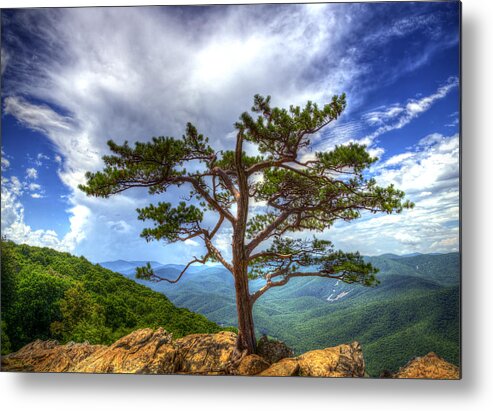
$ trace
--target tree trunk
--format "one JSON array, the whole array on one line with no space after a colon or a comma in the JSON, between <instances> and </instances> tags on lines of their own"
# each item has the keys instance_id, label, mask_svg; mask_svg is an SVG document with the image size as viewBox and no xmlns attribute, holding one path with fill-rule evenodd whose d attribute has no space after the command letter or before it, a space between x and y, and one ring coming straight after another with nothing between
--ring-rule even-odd
<instances>
[{"instance_id":1,"label":"tree trunk","mask_svg":"<svg viewBox=\"0 0 493 411\"><path fill-rule=\"evenodd\" d=\"M238 321L238 330L239 332L237 342L237 350L242 351L246 350L248 355L256 352L256 342L253 319L252 306L250 299L247 272L243 268L236 270L235 266L235 281L236 301Z\"/></svg>"},{"instance_id":2,"label":"tree trunk","mask_svg":"<svg viewBox=\"0 0 493 411\"><path fill-rule=\"evenodd\" d=\"M238 320L238 330L237 349L239 352L246 351L246 354L253 354L256 350L256 343L253 320L252 305L249 292L248 275L248 257L246 253L245 238L248 217L249 197L249 192L248 179L242 161L242 155L243 133L239 131L236 144L235 157L239 192L236 198L237 202L237 220L233 227L232 255L233 271L235 282L236 300Z\"/></svg>"}]
</instances>

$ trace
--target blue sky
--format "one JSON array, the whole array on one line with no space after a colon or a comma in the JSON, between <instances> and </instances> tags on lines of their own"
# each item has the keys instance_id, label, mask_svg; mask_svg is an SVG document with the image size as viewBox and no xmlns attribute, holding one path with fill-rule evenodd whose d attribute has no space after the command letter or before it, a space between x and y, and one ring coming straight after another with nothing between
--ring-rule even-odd
<instances>
[{"instance_id":1,"label":"blue sky","mask_svg":"<svg viewBox=\"0 0 493 411\"><path fill-rule=\"evenodd\" d=\"M363 142L380 159L369 172L382 184L392 183L404 190L417 207L400 215L365 215L357 222L337 224L321 235L345 250L359 250L365 254L458 251L459 239L459 5L455 2L406 3L278 5L2 10L2 234L17 242L47 246L77 254L94 261L122 259L148 259L181 264L202 251L196 242L168 245L146 242L138 236L144 225L137 220L135 209L152 201L145 191L132 191L107 200L88 198L76 188L88 170L100 170L107 139L137 141L160 135L182 136L186 122L191 121L218 149L233 147L233 125L240 113L249 108L254 94L270 94L275 105L303 104L308 99L324 104L333 94L347 93L348 106L341 119L311 139L318 151L351 141ZM226 229L219 235L216 244L227 256L231 232ZM174 189L168 194L177 199L180 193Z\"/></svg>"}]
</instances>

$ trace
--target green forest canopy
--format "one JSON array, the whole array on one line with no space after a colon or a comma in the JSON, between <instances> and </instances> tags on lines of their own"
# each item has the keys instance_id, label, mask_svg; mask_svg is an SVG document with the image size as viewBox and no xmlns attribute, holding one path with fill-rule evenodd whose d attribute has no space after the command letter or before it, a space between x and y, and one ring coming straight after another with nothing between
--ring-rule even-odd
<instances>
[{"instance_id":1,"label":"green forest canopy","mask_svg":"<svg viewBox=\"0 0 493 411\"><path fill-rule=\"evenodd\" d=\"M91 263L83 257L76 257L47 248L42 248L16 244L10 241L1 240L2 259L1 268L2 355L15 350L36 339L56 339L63 343L70 341L81 342L87 341L93 344L109 344L134 330L147 327L155 328L163 327L177 338L192 333L214 333L223 329L203 316L175 306L163 295L100 266Z\"/></svg>"}]
</instances>

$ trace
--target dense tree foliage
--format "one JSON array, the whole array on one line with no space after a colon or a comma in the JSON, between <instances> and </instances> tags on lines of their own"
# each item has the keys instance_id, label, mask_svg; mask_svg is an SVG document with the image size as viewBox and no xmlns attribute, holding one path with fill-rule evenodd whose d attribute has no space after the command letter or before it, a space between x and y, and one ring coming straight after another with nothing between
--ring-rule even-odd
<instances>
[{"instance_id":1,"label":"dense tree foliage","mask_svg":"<svg viewBox=\"0 0 493 411\"><path fill-rule=\"evenodd\" d=\"M64 343L70 341L108 344L136 329L161 326L178 337L192 333L221 331L221 327L202 316L176 307L164 296L100 266L92 264L82 257L76 257L47 248L32 247L2 240L1 247L2 256L1 265L2 298L1 302L2 322L2 354L18 349L35 339L57 339Z\"/></svg>"},{"instance_id":2,"label":"dense tree foliage","mask_svg":"<svg viewBox=\"0 0 493 411\"><path fill-rule=\"evenodd\" d=\"M367 152L365 146L353 143L335 147L329 151L310 152L310 138L339 117L346 106L344 93L321 107L309 101L304 107L292 106L286 109L271 106L269 97L255 96L252 113L244 112L236 123L236 145L234 151L215 151L190 122L182 139L155 137L144 143L137 142L133 148L126 142L121 146L110 140L108 144L113 154L103 157L105 169L95 173L87 172L87 184L79 187L89 195L107 197L135 187L147 188L150 194L162 194L171 186L188 186L191 190L189 200L196 199L198 203L182 202L175 207L170 203L160 202L138 210L139 219L153 222L153 226L144 230L141 235L148 240L184 241L192 239L202 239L207 253L190 261L178 278L172 280L160 277L148 266L138 270L138 277L170 282L177 282L192 263L205 263L212 260L220 262L234 275L239 332L238 349L253 353L256 345L252 310L254 302L271 288L285 285L291 278L315 276L370 286L376 284L376 270L356 253L335 250L330 242L318 239L292 240L286 235L307 230L318 233L330 228L338 220L351 221L360 217L362 211L394 213L413 206L404 199L404 193L393 186L381 187L365 175L365 170L377 160ZM214 244L214 238L225 224L232 228L231 261L227 260ZM248 279L253 276L261 276L267 280L264 286L253 294L249 292ZM203 218L207 211L217 212L218 220L214 227L207 227ZM259 155L249 157L246 153L246 146L254 147ZM252 213L253 204L264 206L261 213Z\"/></svg>"}]
</instances>

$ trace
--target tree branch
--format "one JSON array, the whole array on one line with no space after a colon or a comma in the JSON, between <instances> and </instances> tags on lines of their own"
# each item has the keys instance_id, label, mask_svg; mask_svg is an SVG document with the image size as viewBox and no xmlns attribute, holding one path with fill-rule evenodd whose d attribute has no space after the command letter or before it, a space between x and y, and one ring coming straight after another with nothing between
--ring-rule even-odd
<instances>
[{"instance_id":1,"label":"tree branch","mask_svg":"<svg viewBox=\"0 0 493 411\"><path fill-rule=\"evenodd\" d=\"M205 264L207 260L210 256L209 252L208 254L207 255L200 259L196 257L187 264L183 270L182 270L177 278L173 280L167 278L161 277L153 273L150 277L156 281L156 282L165 281L169 283L177 283L182 277L188 269L190 265L197 262L198 263Z\"/></svg>"},{"instance_id":2,"label":"tree branch","mask_svg":"<svg viewBox=\"0 0 493 411\"><path fill-rule=\"evenodd\" d=\"M288 283L291 278L298 277L306 277L315 276L319 277L336 279L341 280L345 274L336 275L325 272L297 272L287 273L287 267L271 275L267 275L267 283L262 287L250 296L251 302L252 304L261 296L267 291L271 288L275 287L282 286ZM281 280L276 281L272 281L271 278L279 276L284 276Z\"/></svg>"},{"instance_id":3,"label":"tree branch","mask_svg":"<svg viewBox=\"0 0 493 411\"><path fill-rule=\"evenodd\" d=\"M219 167L215 166L211 171L220 177L228 189L235 198L237 201L239 198L240 194L236 187L234 186L233 182L230 177L224 170Z\"/></svg>"},{"instance_id":4,"label":"tree branch","mask_svg":"<svg viewBox=\"0 0 493 411\"><path fill-rule=\"evenodd\" d=\"M173 180L178 183L182 182L186 182L190 183L199 194L215 209L224 217L228 219L231 223L235 223L236 219L231 213L220 205L216 199L215 199L201 186L199 181L195 178L188 176L180 176L173 179Z\"/></svg>"},{"instance_id":5,"label":"tree branch","mask_svg":"<svg viewBox=\"0 0 493 411\"><path fill-rule=\"evenodd\" d=\"M249 254L265 239L278 227L289 217L290 213L287 211L283 211L275 220L261 231L246 247L247 255L251 255Z\"/></svg>"},{"instance_id":6,"label":"tree branch","mask_svg":"<svg viewBox=\"0 0 493 411\"><path fill-rule=\"evenodd\" d=\"M233 266L225 260L221 253L213 244L210 239L206 236L204 239L206 247L207 247L209 253L220 262L222 263L224 267L230 271L232 274L233 272Z\"/></svg>"}]
</instances>

